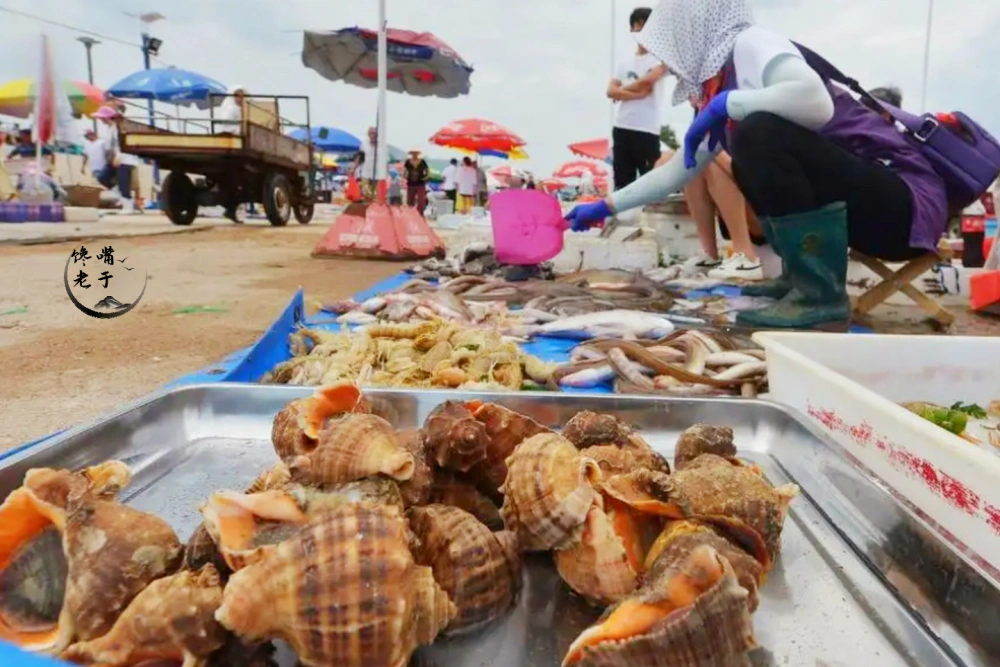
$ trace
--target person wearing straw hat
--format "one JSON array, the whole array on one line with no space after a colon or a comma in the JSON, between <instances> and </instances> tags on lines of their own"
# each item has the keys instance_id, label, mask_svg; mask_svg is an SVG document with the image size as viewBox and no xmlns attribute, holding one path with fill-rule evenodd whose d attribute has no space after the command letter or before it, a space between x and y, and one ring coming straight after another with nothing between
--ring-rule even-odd
<instances>
[{"instance_id":1,"label":"person wearing straw hat","mask_svg":"<svg viewBox=\"0 0 1000 667\"><path fill-rule=\"evenodd\" d=\"M406 182L406 198L407 206L415 207L422 216L427 204L427 185L430 174L428 163L422 158L420 149L411 149L408 154L408 158L404 165L404 174Z\"/></svg>"},{"instance_id":2,"label":"person wearing straw hat","mask_svg":"<svg viewBox=\"0 0 1000 667\"><path fill-rule=\"evenodd\" d=\"M246 89L240 85L231 86L218 111L215 115L215 133L223 133L240 134L243 117L243 111L244 103L247 93Z\"/></svg>"},{"instance_id":3,"label":"person wearing straw hat","mask_svg":"<svg viewBox=\"0 0 1000 667\"><path fill-rule=\"evenodd\" d=\"M686 134L683 147L670 161L601 201L576 207L567 217L574 229L582 229L611 215L657 201L682 189L725 149L731 156L734 179L761 223L764 234L781 257L784 271L778 280L760 283L742 293L777 298L773 307L738 313L737 324L755 328L847 328L851 310L846 288L848 246L887 261L902 262L935 250L948 221L948 202L944 181L927 159L897 128L846 90L824 80L792 41L756 25L747 0L660 0L637 39L679 79L673 98L675 106L696 98L699 112Z\"/></svg>"}]
</instances>

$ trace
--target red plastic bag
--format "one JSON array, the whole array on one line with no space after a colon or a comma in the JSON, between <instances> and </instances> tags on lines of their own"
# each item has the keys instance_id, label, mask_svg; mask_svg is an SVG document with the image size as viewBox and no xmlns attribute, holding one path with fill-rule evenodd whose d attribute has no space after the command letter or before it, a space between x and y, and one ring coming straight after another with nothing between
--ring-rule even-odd
<instances>
[{"instance_id":1,"label":"red plastic bag","mask_svg":"<svg viewBox=\"0 0 1000 667\"><path fill-rule=\"evenodd\" d=\"M352 175L348 179L345 191L345 197L352 202L358 202L362 200L361 187L356 177Z\"/></svg>"}]
</instances>

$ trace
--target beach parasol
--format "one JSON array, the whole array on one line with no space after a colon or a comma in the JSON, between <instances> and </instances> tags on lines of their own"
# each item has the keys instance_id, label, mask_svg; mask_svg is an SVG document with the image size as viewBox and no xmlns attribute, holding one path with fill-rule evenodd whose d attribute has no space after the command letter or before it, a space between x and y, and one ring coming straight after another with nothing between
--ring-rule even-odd
<instances>
[{"instance_id":1,"label":"beach parasol","mask_svg":"<svg viewBox=\"0 0 1000 667\"><path fill-rule=\"evenodd\" d=\"M325 152L340 153L351 153L360 150L361 140L348 132L337 128L323 126L311 127L308 135L305 128L299 128L293 131L288 135L293 139L304 142L309 141L318 149Z\"/></svg>"},{"instance_id":2,"label":"beach parasol","mask_svg":"<svg viewBox=\"0 0 1000 667\"><path fill-rule=\"evenodd\" d=\"M595 139L574 143L569 145L570 151L575 155L601 161L608 160L610 153L610 141L606 138Z\"/></svg>"},{"instance_id":3,"label":"beach parasol","mask_svg":"<svg viewBox=\"0 0 1000 667\"><path fill-rule=\"evenodd\" d=\"M179 68L170 67L140 70L122 79L109 88L107 92L117 98L136 99L143 99L187 106L195 106L201 110L222 102L223 97L209 97L213 94L227 94L227 88L221 83L203 75Z\"/></svg>"},{"instance_id":4,"label":"beach parasol","mask_svg":"<svg viewBox=\"0 0 1000 667\"><path fill-rule=\"evenodd\" d=\"M564 164L553 173L553 177L558 178L580 178L589 173L595 177L606 175L606 170L597 163L585 161L573 161Z\"/></svg>"},{"instance_id":5,"label":"beach parasol","mask_svg":"<svg viewBox=\"0 0 1000 667\"><path fill-rule=\"evenodd\" d=\"M387 68L386 77L388 91L420 96L451 98L470 93L472 68L448 45L431 33L394 29L386 29ZM378 82L377 44L378 31L353 27L334 31L305 31L302 59L304 65L330 80L339 81L365 88L375 88Z\"/></svg>"},{"instance_id":6,"label":"beach parasol","mask_svg":"<svg viewBox=\"0 0 1000 667\"><path fill-rule=\"evenodd\" d=\"M8 82L0 87L0 114L20 118L27 118L33 113L38 89L38 81L29 77ZM69 99L74 114L81 115L88 115L94 112L103 104L104 92L98 88L87 83L75 81L64 81L61 86L62 91Z\"/></svg>"},{"instance_id":7,"label":"beach parasol","mask_svg":"<svg viewBox=\"0 0 1000 667\"><path fill-rule=\"evenodd\" d=\"M473 118L455 121L447 125L430 138L430 143L450 148L463 149L478 152L484 150L491 150L509 153L525 145L525 141L508 129L498 124L488 120Z\"/></svg>"},{"instance_id":8,"label":"beach parasol","mask_svg":"<svg viewBox=\"0 0 1000 667\"><path fill-rule=\"evenodd\" d=\"M516 176L520 176L520 172L507 165L502 165L489 170L489 174L502 184L506 186L510 185L512 179Z\"/></svg>"},{"instance_id":9,"label":"beach parasol","mask_svg":"<svg viewBox=\"0 0 1000 667\"><path fill-rule=\"evenodd\" d=\"M556 192L568 186L564 181L554 178L550 178L548 179L543 179L540 183L541 189L549 193Z\"/></svg>"}]
</instances>

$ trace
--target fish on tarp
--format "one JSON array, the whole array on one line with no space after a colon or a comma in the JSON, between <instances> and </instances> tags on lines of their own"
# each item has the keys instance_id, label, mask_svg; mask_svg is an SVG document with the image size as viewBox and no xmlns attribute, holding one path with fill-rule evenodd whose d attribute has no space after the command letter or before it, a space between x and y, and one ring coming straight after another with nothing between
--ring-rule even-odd
<instances>
[{"instance_id":1,"label":"fish on tarp","mask_svg":"<svg viewBox=\"0 0 1000 667\"><path fill-rule=\"evenodd\" d=\"M564 318L535 327L536 333L553 335L586 333L593 337L638 338L660 338L668 335L674 331L674 324L668 319L656 314L629 310L608 310Z\"/></svg>"}]
</instances>

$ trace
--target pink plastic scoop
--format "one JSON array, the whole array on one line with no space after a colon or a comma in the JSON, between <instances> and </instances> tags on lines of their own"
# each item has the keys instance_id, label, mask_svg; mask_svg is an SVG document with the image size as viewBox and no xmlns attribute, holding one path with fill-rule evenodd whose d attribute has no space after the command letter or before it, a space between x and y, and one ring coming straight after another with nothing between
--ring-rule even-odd
<instances>
[{"instance_id":1,"label":"pink plastic scoop","mask_svg":"<svg viewBox=\"0 0 1000 667\"><path fill-rule=\"evenodd\" d=\"M532 265L547 261L559 254L563 248L565 231L569 229L569 223L563 219L562 209L556 198L539 190L516 189L498 192L490 198L490 211L496 258L501 263L516 265Z\"/></svg>"}]
</instances>

